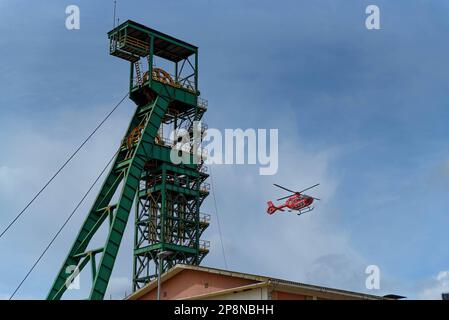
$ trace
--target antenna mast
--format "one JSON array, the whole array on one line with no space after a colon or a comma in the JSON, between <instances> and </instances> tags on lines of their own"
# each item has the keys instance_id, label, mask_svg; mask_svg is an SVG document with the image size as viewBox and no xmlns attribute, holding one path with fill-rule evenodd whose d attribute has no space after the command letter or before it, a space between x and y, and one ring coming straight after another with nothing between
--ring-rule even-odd
<instances>
[{"instance_id":1,"label":"antenna mast","mask_svg":"<svg viewBox=\"0 0 449 320\"><path fill-rule=\"evenodd\" d=\"M113 15L113 29L115 28L116 14L116 6L117 2L118 1L114 0L114 4Z\"/></svg>"}]
</instances>

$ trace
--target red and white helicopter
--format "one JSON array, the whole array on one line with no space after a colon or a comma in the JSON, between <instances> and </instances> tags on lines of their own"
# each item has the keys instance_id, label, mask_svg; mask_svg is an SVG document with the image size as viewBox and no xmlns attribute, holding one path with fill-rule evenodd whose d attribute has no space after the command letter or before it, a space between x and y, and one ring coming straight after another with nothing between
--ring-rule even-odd
<instances>
[{"instance_id":1,"label":"red and white helicopter","mask_svg":"<svg viewBox=\"0 0 449 320\"><path fill-rule=\"evenodd\" d=\"M300 191L294 191L286 188L277 184L273 184L276 186L289 192L293 193L293 195L285 196L276 200L278 201L286 199L285 203L279 206L275 206L271 200L266 203L268 204L267 213L271 215L277 211L285 211L286 207L290 213L293 210L298 211L298 215L304 214L304 213L312 211L315 208L311 206L315 200L320 200L320 199L302 193L308 190L318 186L319 184L314 185L310 187Z\"/></svg>"}]
</instances>

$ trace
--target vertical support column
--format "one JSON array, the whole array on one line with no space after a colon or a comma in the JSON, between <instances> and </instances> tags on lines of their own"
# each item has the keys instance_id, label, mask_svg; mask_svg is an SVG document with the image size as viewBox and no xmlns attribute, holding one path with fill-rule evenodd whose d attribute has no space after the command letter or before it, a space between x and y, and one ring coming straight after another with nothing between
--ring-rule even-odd
<instances>
[{"instance_id":1,"label":"vertical support column","mask_svg":"<svg viewBox=\"0 0 449 320\"><path fill-rule=\"evenodd\" d=\"M129 93L131 94L134 84L134 64L132 61L130 64L130 76L129 89Z\"/></svg>"},{"instance_id":2,"label":"vertical support column","mask_svg":"<svg viewBox=\"0 0 449 320\"><path fill-rule=\"evenodd\" d=\"M200 232L199 219L200 213L199 198L200 194L201 182L199 175L196 179L198 187L197 187L195 199L195 248L196 252L195 259L195 264L199 265L200 260L199 262L200 251L199 253L200 247Z\"/></svg>"},{"instance_id":3,"label":"vertical support column","mask_svg":"<svg viewBox=\"0 0 449 320\"><path fill-rule=\"evenodd\" d=\"M166 212L167 212L166 204L167 200L166 190L166 176L167 178L165 162L161 167L162 169L162 175L161 180L162 178L161 189L161 221L160 219L161 227L161 240L160 238L161 244L161 251L165 251L166 235L166 224L167 216Z\"/></svg>"},{"instance_id":4,"label":"vertical support column","mask_svg":"<svg viewBox=\"0 0 449 320\"><path fill-rule=\"evenodd\" d=\"M179 76L178 73L178 62L175 62L175 82L178 83Z\"/></svg>"},{"instance_id":5,"label":"vertical support column","mask_svg":"<svg viewBox=\"0 0 449 320\"><path fill-rule=\"evenodd\" d=\"M149 83L150 88L152 84L152 78L153 62L154 44L154 37L152 36L150 36L149 52L148 61L148 69Z\"/></svg>"},{"instance_id":6,"label":"vertical support column","mask_svg":"<svg viewBox=\"0 0 449 320\"><path fill-rule=\"evenodd\" d=\"M195 79L195 92L199 91L198 90L198 52L196 49L195 56L195 77L194 75Z\"/></svg>"},{"instance_id":7,"label":"vertical support column","mask_svg":"<svg viewBox=\"0 0 449 320\"><path fill-rule=\"evenodd\" d=\"M140 188L138 188L135 199L136 203L135 208L135 214L134 235L134 249L135 251L138 247L138 240L139 232L138 228L139 218L140 203L139 194ZM138 276L137 267L138 263L137 262L138 257L133 252L133 272L132 279L133 291L136 291L138 288L136 280Z\"/></svg>"}]
</instances>

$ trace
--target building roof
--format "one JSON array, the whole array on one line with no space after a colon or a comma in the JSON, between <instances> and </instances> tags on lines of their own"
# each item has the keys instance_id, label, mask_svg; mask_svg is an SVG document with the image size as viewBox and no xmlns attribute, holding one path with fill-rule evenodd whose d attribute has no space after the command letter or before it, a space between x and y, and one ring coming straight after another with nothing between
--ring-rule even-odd
<instances>
[{"instance_id":1,"label":"building roof","mask_svg":"<svg viewBox=\"0 0 449 320\"><path fill-rule=\"evenodd\" d=\"M174 37L143 25L131 20L127 20L107 33L110 36L118 30L126 28L127 30L127 35L138 39L146 43L149 43L150 35L154 36L154 54L163 58L176 62L186 59L197 51L198 48L196 46Z\"/></svg>"},{"instance_id":2,"label":"building roof","mask_svg":"<svg viewBox=\"0 0 449 320\"><path fill-rule=\"evenodd\" d=\"M270 277L251 274L232 271L208 267L177 264L171 269L169 271L162 275L161 280L162 283L175 276L185 270L190 270L215 274L225 276L251 280L256 282L256 283L244 286L214 292L198 296L193 296L184 299L197 299L210 298L228 293L233 293L266 286L273 286L277 289L289 291L301 289L302 292L318 293L318 292L332 296L338 296L342 298L375 300L384 299L395 299L400 296L379 296L338 289L319 286L307 284ZM157 288L157 280L154 280L143 287L126 298L132 300L138 299L148 293Z\"/></svg>"}]
</instances>

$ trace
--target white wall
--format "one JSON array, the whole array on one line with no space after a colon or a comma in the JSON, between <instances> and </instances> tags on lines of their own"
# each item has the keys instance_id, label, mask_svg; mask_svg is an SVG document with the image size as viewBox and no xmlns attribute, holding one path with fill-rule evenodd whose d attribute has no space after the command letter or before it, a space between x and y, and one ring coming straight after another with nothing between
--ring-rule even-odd
<instances>
[{"instance_id":1,"label":"white wall","mask_svg":"<svg viewBox=\"0 0 449 320\"><path fill-rule=\"evenodd\" d=\"M235 293L229 293L208 298L204 299L207 300L268 300L268 292L267 287L263 287L261 288L257 288L246 291L243 291Z\"/></svg>"}]
</instances>

